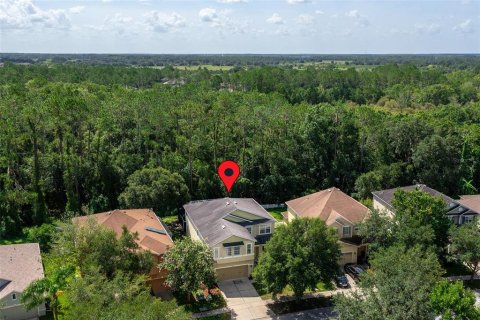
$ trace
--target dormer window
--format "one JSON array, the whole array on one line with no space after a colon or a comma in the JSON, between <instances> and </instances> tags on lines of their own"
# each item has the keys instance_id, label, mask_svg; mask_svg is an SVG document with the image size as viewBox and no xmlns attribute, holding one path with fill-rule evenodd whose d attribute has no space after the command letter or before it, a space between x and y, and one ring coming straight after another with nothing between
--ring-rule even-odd
<instances>
[{"instance_id":1,"label":"dormer window","mask_svg":"<svg viewBox=\"0 0 480 320\"><path fill-rule=\"evenodd\" d=\"M342 231L342 235L343 237L350 236L351 236L351 226L343 226Z\"/></svg>"},{"instance_id":2,"label":"dormer window","mask_svg":"<svg viewBox=\"0 0 480 320\"><path fill-rule=\"evenodd\" d=\"M271 226L268 224L264 224L259 226L259 234L270 234L271 232Z\"/></svg>"}]
</instances>

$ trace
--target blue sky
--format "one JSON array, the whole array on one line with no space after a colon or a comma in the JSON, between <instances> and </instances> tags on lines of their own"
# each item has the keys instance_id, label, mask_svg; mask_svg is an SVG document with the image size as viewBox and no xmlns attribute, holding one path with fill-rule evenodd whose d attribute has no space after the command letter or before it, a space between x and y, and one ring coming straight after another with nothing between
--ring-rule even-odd
<instances>
[{"instance_id":1,"label":"blue sky","mask_svg":"<svg viewBox=\"0 0 480 320\"><path fill-rule=\"evenodd\" d=\"M352 1L292 0L189 0L32 0L0 0L0 52L83 53L320 53L480 53L480 0L418 1L392 0L374 1L356 0Z\"/></svg>"}]
</instances>

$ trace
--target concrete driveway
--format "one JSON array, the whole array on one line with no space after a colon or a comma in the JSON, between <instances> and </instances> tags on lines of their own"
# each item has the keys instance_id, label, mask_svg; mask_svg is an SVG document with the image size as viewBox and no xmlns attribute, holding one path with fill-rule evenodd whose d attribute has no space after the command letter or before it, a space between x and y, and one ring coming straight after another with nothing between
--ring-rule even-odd
<instances>
[{"instance_id":1,"label":"concrete driveway","mask_svg":"<svg viewBox=\"0 0 480 320\"><path fill-rule=\"evenodd\" d=\"M232 319L242 320L263 319L270 319L274 316L273 312L268 309L265 302L260 297L253 286L251 282L248 278L243 278L239 279L222 281L218 284L220 289L223 293L227 303L227 305L232 311Z\"/></svg>"}]
</instances>

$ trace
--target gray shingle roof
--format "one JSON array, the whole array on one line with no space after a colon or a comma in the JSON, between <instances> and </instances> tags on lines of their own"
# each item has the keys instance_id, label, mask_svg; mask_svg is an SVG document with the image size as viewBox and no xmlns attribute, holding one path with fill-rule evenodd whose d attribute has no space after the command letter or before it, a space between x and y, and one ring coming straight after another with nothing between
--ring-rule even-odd
<instances>
[{"instance_id":1,"label":"gray shingle roof","mask_svg":"<svg viewBox=\"0 0 480 320\"><path fill-rule=\"evenodd\" d=\"M243 226L226 220L224 217L233 212L239 210L258 216L260 218L274 221L274 218L252 198L220 198L222 199L203 200L190 202L184 206L185 211L188 216L197 229L204 240L210 245L216 244L234 235L243 238L255 241L255 239Z\"/></svg>"},{"instance_id":2,"label":"gray shingle roof","mask_svg":"<svg viewBox=\"0 0 480 320\"><path fill-rule=\"evenodd\" d=\"M416 185L407 186L372 192L374 199L378 200L383 204L390 210L394 211L392 203L394 197L394 193L399 189L407 192L418 190L427 193L435 197L439 197L439 196L443 199L449 210L454 208L459 205L453 199L442 193L423 184L418 184Z\"/></svg>"},{"instance_id":3,"label":"gray shingle roof","mask_svg":"<svg viewBox=\"0 0 480 320\"><path fill-rule=\"evenodd\" d=\"M38 243L28 243L26 244L2 245L0 247L0 282L2 285L0 288L0 299L14 292L21 293L32 281L44 278L44 274L39 245Z\"/></svg>"}]
</instances>

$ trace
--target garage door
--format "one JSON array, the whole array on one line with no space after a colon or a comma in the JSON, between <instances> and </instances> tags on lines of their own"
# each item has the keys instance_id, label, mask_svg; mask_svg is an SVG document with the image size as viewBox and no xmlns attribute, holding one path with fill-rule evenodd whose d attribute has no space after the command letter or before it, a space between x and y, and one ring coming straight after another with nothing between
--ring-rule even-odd
<instances>
[{"instance_id":1,"label":"garage door","mask_svg":"<svg viewBox=\"0 0 480 320\"><path fill-rule=\"evenodd\" d=\"M216 270L217 274L218 280L224 280L240 278L244 277L248 277L248 265L244 265L242 266L233 267L218 269Z\"/></svg>"},{"instance_id":2,"label":"garage door","mask_svg":"<svg viewBox=\"0 0 480 320\"><path fill-rule=\"evenodd\" d=\"M353 252L349 252L347 253L342 253L340 261L340 265L345 265L347 263L354 263L353 258Z\"/></svg>"}]
</instances>

